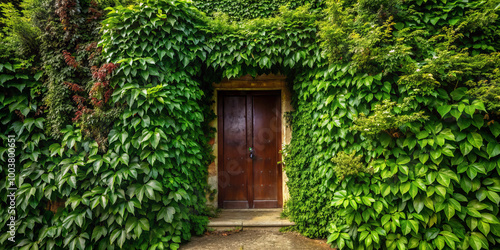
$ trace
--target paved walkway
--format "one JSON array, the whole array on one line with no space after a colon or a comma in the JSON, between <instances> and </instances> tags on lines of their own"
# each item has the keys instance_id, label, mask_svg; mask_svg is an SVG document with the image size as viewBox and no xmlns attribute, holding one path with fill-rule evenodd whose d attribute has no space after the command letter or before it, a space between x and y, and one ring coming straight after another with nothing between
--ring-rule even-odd
<instances>
[{"instance_id":1,"label":"paved walkway","mask_svg":"<svg viewBox=\"0 0 500 250\"><path fill-rule=\"evenodd\" d=\"M280 217L282 210L283 209L223 209L217 218L212 218L209 223L208 227L252 227L281 227L295 225L287 219L281 218Z\"/></svg>"},{"instance_id":2,"label":"paved walkway","mask_svg":"<svg viewBox=\"0 0 500 250\"><path fill-rule=\"evenodd\" d=\"M181 245L181 250L269 250L280 249L278 250L297 249L311 250L332 249L326 244L326 240L318 240L310 239L294 232L279 232L279 229L284 226L292 225L294 224L286 219L280 218L281 209L250 209L246 210L223 210L219 216L210 220L209 229L216 230L199 237L193 237L190 242Z\"/></svg>"},{"instance_id":3,"label":"paved walkway","mask_svg":"<svg viewBox=\"0 0 500 250\"><path fill-rule=\"evenodd\" d=\"M193 237L191 241L185 244L180 247L181 250L290 250L332 250L326 243L326 240L316 240L307 238L297 233L291 232L280 233L277 228L269 228L267 229L244 229L239 232L235 232L228 235L214 234L216 235L211 234L199 237Z\"/></svg>"}]
</instances>

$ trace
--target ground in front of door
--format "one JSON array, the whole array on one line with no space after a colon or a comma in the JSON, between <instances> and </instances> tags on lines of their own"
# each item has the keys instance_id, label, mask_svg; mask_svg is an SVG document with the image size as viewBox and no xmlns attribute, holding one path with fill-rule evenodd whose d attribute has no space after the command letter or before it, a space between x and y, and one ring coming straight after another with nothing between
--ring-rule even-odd
<instances>
[{"instance_id":1,"label":"ground in front of door","mask_svg":"<svg viewBox=\"0 0 500 250\"><path fill-rule=\"evenodd\" d=\"M294 249L315 250L330 249L325 240L318 240L310 239L294 232L279 232L281 227L294 225L294 223L280 216L282 209L223 209L216 218L211 218L208 225L209 231L202 236L198 237L193 237L191 241L181 246L181 250L273 250L278 249L283 250Z\"/></svg>"},{"instance_id":2,"label":"ground in front of door","mask_svg":"<svg viewBox=\"0 0 500 250\"><path fill-rule=\"evenodd\" d=\"M193 237L191 241L181 246L180 250L255 250L294 249L315 250L330 249L326 243L326 240L318 240L310 239L294 232L279 232L279 228L265 228L251 229L243 228L243 231L239 228L237 229L226 233L219 231L216 233L212 232L200 237Z\"/></svg>"}]
</instances>

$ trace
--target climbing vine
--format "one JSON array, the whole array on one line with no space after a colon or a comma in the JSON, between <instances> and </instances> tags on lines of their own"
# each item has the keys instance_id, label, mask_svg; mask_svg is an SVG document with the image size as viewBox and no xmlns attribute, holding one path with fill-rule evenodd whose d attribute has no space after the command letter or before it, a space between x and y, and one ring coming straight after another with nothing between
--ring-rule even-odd
<instances>
[{"instance_id":1,"label":"climbing vine","mask_svg":"<svg viewBox=\"0 0 500 250\"><path fill-rule=\"evenodd\" d=\"M206 215L207 167L213 159L208 142L215 134L208 124L215 117L210 108L213 93L212 84L226 78L273 73L286 74L292 93L294 111L288 114L292 135L291 143L285 147L284 163L291 197L286 204L287 213L296 224L294 229L309 237L325 237L333 247L363 249L382 248L479 249L496 247L500 239L499 205L500 201L500 156L498 113L498 1L339 1L315 2L301 7L303 1L243 2L248 7L240 8L223 1L198 2L151 0L124 7L118 4L103 11L108 1L57 1L29 7L36 27L32 32L41 45L33 58L22 54L14 61L3 60L0 67L2 130L15 135L20 148L16 156L19 174L16 178L16 243L11 242L5 226L1 228L0 243L2 247L35 248L165 248L176 249L194 233L202 234L208 221ZM3 225L9 221L6 210L8 174L3 169L0 187ZM29 51L31 38L22 41L19 36L4 40L0 49L15 53L5 47L16 41ZM1 163L6 163L5 142L0 149ZM201 13L224 12L228 15L205 15Z\"/></svg>"},{"instance_id":2,"label":"climbing vine","mask_svg":"<svg viewBox=\"0 0 500 250\"><path fill-rule=\"evenodd\" d=\"M227 0L206 0L204 1L194 1L195 6L209 15L226 15L229 19L237 21L248 20L258 18L272 17L280 13L279 8L285 6L290 9L294 9L301 6L308 4L314 9L318 9L324 6L324 0L260 0L262 1L254 0L239 0L235 1Z\"/></svg>"},{"instance_id":3,"label":"climbing vine","mask_svg":"<svg viewBox=\"0 0 500 250\"><path fill-rule=\"evenodd\" d=\"M494 96L496 92L493 86L497 80L497 30L489 27L499 22L495 3L450 1L392 1L393 5L380 5L376 16L373 11L378 6L357 6L347 2L329 1L328 16L321 24L323 45L331 62L344 64L347 73L336 91L345 91L347 98L341 101L351 110L352 118L339 112L335 116L341 118L333 123L347 125L351 120L354 124L342 140L356 138L338 149L344 152L354 151L363 156L366 166L373 169L373 174L362 173L339 180L330 177L330 167L324 166L327 187L334 192L332 203L346 223L331 222L328 241L339 248L436 249L478 249L496 246L500 239L498 215L498 186L499 174L497 144L498 130L496 103L483 91L489 88ZM337 162L332 169L342 166ZM365 74L364 81L359 76Z\"/></svg>"}]
</instances>

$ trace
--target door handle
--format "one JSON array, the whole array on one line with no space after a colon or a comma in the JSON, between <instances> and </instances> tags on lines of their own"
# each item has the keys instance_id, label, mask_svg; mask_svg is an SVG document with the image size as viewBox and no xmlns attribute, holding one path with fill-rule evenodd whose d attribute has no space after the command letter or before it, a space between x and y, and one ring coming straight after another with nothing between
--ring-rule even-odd
<instances>
[{"instance_id":1,"label":"door handle","mask_svg":"<svg viewBox=\"0 0 500 250\"><path fill-rule=\"evenodd\" d=\"M249 156L252 160L254 156L253 153L253 149L251 146L249 149L250 153Z\"/></svg>"}]
</instances>

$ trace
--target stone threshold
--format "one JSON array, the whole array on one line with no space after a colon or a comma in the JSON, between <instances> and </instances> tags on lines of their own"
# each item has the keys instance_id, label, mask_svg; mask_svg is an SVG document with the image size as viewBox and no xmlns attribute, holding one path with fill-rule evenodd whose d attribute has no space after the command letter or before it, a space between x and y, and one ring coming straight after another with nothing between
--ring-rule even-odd
<instances>
[{"instance_id":1,"label":"stone threshold","mask_svg":"<svg viewBox=\"0 0 500 250\"><path fill-rule=\"evenodd\" d=\"M208 227L279 227L292 226L296 224L286 219L279 218L282 210L281 208L279 209L223 209L220 214L219 217L210 219Z\"/></svg>"}]
</instances>

